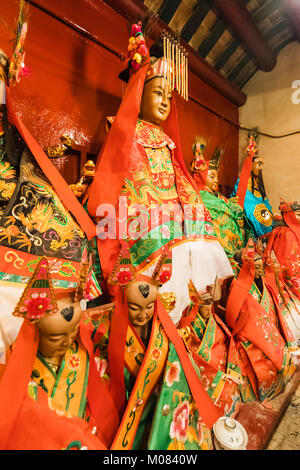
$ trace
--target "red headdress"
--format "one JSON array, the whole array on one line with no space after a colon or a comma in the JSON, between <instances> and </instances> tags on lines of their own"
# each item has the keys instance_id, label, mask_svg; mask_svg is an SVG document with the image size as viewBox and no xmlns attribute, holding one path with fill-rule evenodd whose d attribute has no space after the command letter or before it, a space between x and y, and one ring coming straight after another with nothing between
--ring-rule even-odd
<instances>
[{"instance_id":1,"label":"red headdress","mask_svg":"<svg viewBox=\"0 0 300 470\"><path fill-rule=\"evenodd\" d=\"M247 148L247 156L243 164L241 172L238 186L236 196L238 197L238 201L239 205L243 208L248 184L248 181L251 174L252 162L257 156L258 149L256 139L256 133L251 132L253 133L249 133L249 140Z\"/></svg>"},{"instance_id":2,"label":"red headdress","mask_svg":"<svg viewBox=\"0 0 300 470\"><path fill-rule=\"evenodd\" d=\"M208 170L208 166L206 161L204 157L204 152L206 145L206 139L196 135L194 144L192 145L192 149L194 156L191 162L190 168L193 173L194 178L197 183L199 190L204 189L206 184L207 174Z\"/></svg>"},{"instance_id":3,"label":"red headdress","mask_svg":"<svg viewBox=\"0 0 300 470\"><path fill-rule=\"evenodd\" d=\"M279 210L281 211L282 217L285 223L295 235L297 239L299 245L300 247L300 224L296 218L293 208L294 202L288 202L284 201L281 197L280 202Z\"/></svg>"}]
</instances>

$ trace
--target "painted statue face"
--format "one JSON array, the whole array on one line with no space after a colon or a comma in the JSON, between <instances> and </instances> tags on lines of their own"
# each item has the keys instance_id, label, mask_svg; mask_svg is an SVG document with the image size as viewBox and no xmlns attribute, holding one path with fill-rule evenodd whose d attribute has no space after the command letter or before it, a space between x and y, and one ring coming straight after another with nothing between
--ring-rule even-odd
<instances>
[{"instance_id":1,"label":"painted statue face","mask_svg":"<svg viewBox=\"0 0 300 470\"><path fill-rule=\"evenodd\" d=\"M257 279L261 277L262 276L264 276L264 272L263 261L262 259L257 259L259 260L254 261L255 273L255 279Z\"/></svg>"},{"instance_id":2,"label":"painted statue face","mask_svg":"<svg viewBox=\"0 0 300 470\"><path fill-rule=\"evenodd\" d=\"M294 212L296 218L299 223L300 223L300 209L296 210Z\"/></svg>"},{"instance_id":3,"label":"painted statue face","mask_svg":"<svg viewBox=\"0 0 300 470\"><path fill-rule=\"evenodd\" d=\"M257 157L252 163L252 173L255 177L259 176L260 173L263 169L263 161L261 157Z\"/></svg>"},{"instance_id":4,"label":"painted statue face","mask_svg":"<svg viewBox=\"0 0 300 470\"><path fill-rule=\"evenodd\" d=\"M218 172L215 170L211 170L208 170L206 182L206 186L213 191L217 191L218 189Z\"/></svg>"},{"instance_id":5,"label":"painted statue face","mask_svg":"<svg viewBox=\"0 0 300 470\"><path fill-rule=\"evenodd\" d=\"M199 308L201 316L205 319L208 319L210 317L212 310L212 304L208 305L201 305Z\"/></svg>"},{"instance_id":6,"label":"painted statue face","mask_svg":"<svg viewBox=\"0 0 300 470\"><path fill-rule=\"evenodd\" d=\"M152 319L154 311L155 303L157 296L158 288L154 285L147 282L141 281L134 281L127 286L126 291L127 298L129 319L131 323L135 326L140 327L144 326Z\"/></svg>"},{"instance_id":7,"label":"painted statue face","mask_svg":"<svg viewBox=\"0 0 300 470\"><path fill-rule=\"evenodd\" d=\"M77 334L82 313L81 307L79 302L72 302L70 295L57 301L59 311L52 315L45 316L38 322L39 334L39 351L45 358L58 358L62 357L73 342Z\"/></svg>"},{"instance_id":8,"label":"painted statue face","mask_svg":"<svg viewBox=\"0 0 300 470\"><path fill-rule=\"evenodd\" d=\"M140 110L140 118L145 120L155 125L159 125L166 120L170 112L172 94L169 90L168 84L164 77L156 77L145 83L144 87Z\"/></svg>"}]
</instances>

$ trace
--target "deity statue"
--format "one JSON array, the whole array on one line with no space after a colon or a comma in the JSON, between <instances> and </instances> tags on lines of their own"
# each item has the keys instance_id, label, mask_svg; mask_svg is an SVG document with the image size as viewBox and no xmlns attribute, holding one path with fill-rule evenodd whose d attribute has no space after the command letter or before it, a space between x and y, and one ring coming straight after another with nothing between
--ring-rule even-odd
<instances>
[{"instance_id":1,"label":"deity statue","mask_svg":"<svg viewBox=\"0 0 300 470\"><path fill-rule=\"evenodd\" d=\"M243 209L246 217L256 238L269 234L273 230L274 217L272 213L272 209L267 196L263 180L263 159L261 155L259 155L256 141L257 137L257 133L253 132L249 134L249 141L247 149L247 157L243 164L240 177L237 181L231 196L234 197L238 196L238 202Z\"/></svg>"},{"instance_id":2,"label":"deity statue","mask_svg":"<svg viewBox=\"0 0 300 470\"><path fill-rule=\"evenodd\" d=\"M218 411L201 385L176 328L184 312L190 305L189 284L191 280L199 292L218 278L220 282L233 275L230 264L217 239L210 216L204 205L191 177L185 166L180 148L175 99L172 94L176 65L158 54L150 59L139 25L134 25L132 32L130 47L136 40L143 53L136 48L130 57L135 65L135 70L130 69L130 78L119 110L112 124L95 176L88 193L88 209L91 216L98 216L98 248L103 276L107 283L111 299L116 305L112 322L109 347L112 355L122 354L121 339L128 344L126 335L128 330L127 314L132 315L131 307L127 311L122 286L134 278L128 267L131 263L138 276L152 277L156 271L160 271L160 259L167 258L160 276L155 305L158 314L153 318L150 338L158 342L148 345L145 354L146 361L153 346L158 357L165 358L172 353L172 362L178 362L185 385L185 404L188 396L193 398L197 404L189 418L189 423L197 422L196 415L203 418L203 427L208 433ZM133 435L130 439L125 438L129 415L138 402L139 413L131 430L136 429L148 400L133 394L140 390L136 382L123 415L123 421L112 448L137 448ZM116 220L124 224L116 226L116 238L110 237L110 230L103 230L104 225L110 221L113 213L112 208L116 210ZM191 442L186 441L186 448L205 448L209 445L207 439L197 441L196 436ZM123 246L125 242L129 253L117 277L113 273L118 260L123 259ZM123 370L121 366L110 373L112 383L121 383ZM142 380L146 365L143 361L137 380ZM111 212L108 220L102 212L102 207ZM142 351L143 342L137 338L134 342ZM178 397L171 407L179 407L182 400ZM154 344L167 348L162 356L160 348L155 348ZM113 330L119 331L119 339L114 339ZM150 439L148 448L159 445ZM179 445L179 440L173 440L168 446ZM137 297L142 298L136 283L135 288ZM163 342L157 341L164 328ZM134 327L130 329L135 337L138 330ZM116 392L121 397L120 386ZM124 361L124 357L119 357L119 362ZM156 382L152 377L151 387ZM136 66L134 56L139 60ZM118 354L113 348L118 346ZM203 417L204 413L212 417Z\"/></svg>"},{"instance_id":3,"label":"deity statue","mask_svg":"<svg viewBox=\"0 0 300 470\"><path fill-rule=\"evenodd\" d=\"M269 277L264 280L264 269L262 257L257 251L253 240L249 239L247 247L236 253L235 258L240 267L239 273L232 283L230 290L226 307L226 324L231 328L244 364L248 372L248 376L257 399L262 402L272 399L283 390L295 371L295 365L292 359L291 350L296 344L282 312L278 304L275 291Z\"/></svg>"},{"instance_id":4,"label":"deity statue","mask_svg":"<svg viewBox=\"0 0 300 470\"><path fill-rule=\"evenodd\" d=\"M272 233L269 238L266 250L269 252L273 250L281 267L282 280L298 299L300 299L300 205L299 201L288 202L288 203L281 199L279 210L281 211L282 219L277 222Z\"/></svg>"},{"instance_id":5,"label":"deity statue","mask_svg":"<svg viewBox=\"0 0 300 470\"><path fill-rule=\"evenodd\" d=\"M109 315L111 306L101 307L101 329L97 329L96 312L91 315L84 310L93 288L90 279L92 268L84 265L75 288L63 289L55 287L51 278L51 270L47 258L42 257L37 266L12 314L20 318L23 322L15 342L8 348L6 356L6 365L1 367L2 378L0 385L1 409L0 428L0 449L30 449L34 450L51 449L107 449L114 433L113 423L118 423L118 414L105 385L104 374L99 366L103 360L99 353L98 343L104 342L103 318L105 310Z\"/></svg>"},{"instance_id":6,"label":"deity statue","mask_svg":"<svg viewBox=\"0 0 300 470\"><path fill-rule=\"evenodd\" d=\"M300 354L299 348L300 344L300 301L287 285L284 280L282 268L273 250L269 251L269 246L267 246L263 254L264 268L264 272L266 281L266 285L276 306L276 310L281 312L282 316L287 324L285 328L287 334L285 335L287 344L290 350L293 354L298 355Z\"/></svg>"},{"instance_id":7,"label":"deity statue","mask_svg":"<svg viewBox=\"0 0 300 470\"><path fill-rule=\"evenodd\" d=\"M80 313L79 302L82 297L84 311L89 305L95 307L101 303L102 292L92 265L96 264L92 241L96 233L95 226L65 181L16 114L11 97L11 88L20 76L24 57L24 44L27 25L22 19L19 24L15 51L10 61L3 52L1 63L1 117L2 127L0 157L0 367L1 376L0 391L1 400L0 407L0 448L38 449L85 448L105 449L109 447L119 422L118 412L105 383L108 377L100 374L100 364L108 363L104 347L98 355L99 345L93 343L91 338L104 342L103 317L101 313L101 330L97 326L97 318L87 319L80 331L83 337L80 352L75 361L66 363L66 355L77 354L77 333ZM37 282L37 286L41 291L47 282L50 290L43 292L32 292L32 298L23 299L40 270L50 273L51 283L47 278ZM91 416L95 424L93 434L85 418ZM58 397L60 393L68 399L66 403ZM50 346L57 347L60 352L56 353ZM53 316L48 318L48 309ZM75 401L81 405L73 407ZM76 299L72 296L76 290ZM22 306L18 301L22 297Z\"/></svg>"},{"instance_id":8,"label":"deity statue","mask_svg":"<svg viewBox=\"0 0 300 470\"><path fill-rule=\"evenodd\" d=\"M207 164L203 157L201 166L199 165L200 159L198 147L198 142L201 141L201 153L203 154L205 147L204 139L196 137L193 147L194 157L191 164L191 169L198 185L202 200L209 212L212 219L215 232L221 245L225 251L228 257L232 260L233 254L238 250L246 246L248 239L251 234L251 231L244 216L243 211L234 198L228 199L218 191L219 188L218 175L223 149L217 147L207 166Z\"/></svg>"}]
</instances>

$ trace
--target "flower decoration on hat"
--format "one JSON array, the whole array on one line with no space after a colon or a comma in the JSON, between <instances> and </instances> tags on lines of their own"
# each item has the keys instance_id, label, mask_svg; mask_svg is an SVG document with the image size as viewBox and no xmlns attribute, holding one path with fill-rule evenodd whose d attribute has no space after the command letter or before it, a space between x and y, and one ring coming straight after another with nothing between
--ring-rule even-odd
<instances>
[{"instance_id":1,"label":"flower decoration on hat","mask_svg":"<svg viewBox=\"0 0 300 470\"><path fill-rule=\"evenodd\" d=\"M52 281L50 275L48 262L46 258L42 257L39 262L16 307L13 313L14 316L25 318L32 323L39 321L42 317L56 313L58 309L57 304L53 290Z\"/></svg>"},{"instance_id":2,"label":"flower decoration on hat","mask_svg":"<svg viewBox=\"0 0 300 470\"><path fill-rule=\"evenodd\" d=\"M197 173L203 172L208 169L207 168L207 164L204 157L204 152L207 145L207 139L204 139L206 138L200 136L196 136L194 144L192 145L192 149L194 156L190 166L192 172Z\"/></svg>"},{"instance_id":3,"label":"flower decoration on hat","mask_svg":"<svg viewBox=\"0 0 300 470\"><path fill-rule=\"evenodd\" d=\"M250 262L254 263L255 260L262 257L261 256L257 254L255 242L250 238L245 248L239 250L234 253L234 258L236 262L240 265Z\"/></svg>"},{"instance_id":4,"label":"flower decoration on hat","mask_svg":"<svg viewBox=\"0 0 300 470\"><path fill-rule=\"evenodd\" d=\"M130 252L130 246L127 240L123 242L118 258L107 282L112 285L117 285L124 288L131 282L137 280L144 280L157 285L162 285L170 280L172 272L172 260L171 251L168 246L163 246L161 255L158 260L152 276L137 273L132 263Z\"/></svg>"},{"instance_id":5,"label":"flower decoration on hat","mask_svg":"<svg viewBox=\"0 0 300 470\"><path fill-rule=\"evenodd\" d=\"M159 285L160 285L164 284L170 280L172 273L172 257L171 250L169 246L170 245L166 245L162 248L162 252L160 257L158 261L152 276L153 281L154 281Z\"/></svg>"},{"instance_id":6,"label":"flower decoration on hat","mask_svg":"<svg viewBox=\"0 0 300 470\"><path fill-rule=\"evenodd\" d=\"M254 262L257 257L256 246L254 241L250 238L245 248L243 250L242 248L241 258L243 263L248 262Z\"/></svg>"},{"instance_id":7,"label":"flower decoration on hat","mask_svg":"<svg viewBox=\"0 0 300 470\"><path fill-rule=\"evenodd\" d=\"M131 28L131 35L129 39L128 49L127 56L125 62L126 66L129 70L134 72L140 68L144 62L145 58L148 57L149 53L144 37L142 30L142 22L138 22L137 24L133 24Z\"/></svg>"},{"instance_id":8,"label":"flower decoration on hat","mask_svg":"<svg viewBox=\"0 0 300 470\"><path fill-rule=\"evenodd\" d=\"M257 128L255 128L251 130L248 135L248 143L246 151L247 151L247 155L252 157L252 160L256 158L258 153L258 144L257 146L258 135Z\"/></svg>"}]
</instances>

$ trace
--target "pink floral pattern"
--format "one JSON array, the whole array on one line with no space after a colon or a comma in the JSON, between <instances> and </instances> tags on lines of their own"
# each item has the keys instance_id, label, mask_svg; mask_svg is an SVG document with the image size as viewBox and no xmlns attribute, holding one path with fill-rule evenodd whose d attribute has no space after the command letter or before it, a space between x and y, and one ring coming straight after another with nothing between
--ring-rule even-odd
<instances>
[{"instance_id":1,"label":"pink floral pattern","mask_svg":"<svg viewBox=\"0 0 300 470\"><path fill-rule=\"evenodd\" d=\"M180 365L178 361L174 361L170 366L166 374L165 380L167 385L170 387L175 382L179 382L180 380Z\"/></svg>"},{"instance_id":2,"label":"pink floral pattern","mask_svg":"<svg viewBox=\"0 0 300 470\"><path fill-rule=\"evenodd\" d=\"M173 414L173 420L171 424L170 431L170 436L172 439L176 439L182 442L185 442L187 438L187 434L189 418L189 402L185 401L178 405Z\"/></svg>"},{"instance_id":3,"label":"pink floral pattern","mask_svg":"<svg viewBox=\"0 0 300 470\"><path fill-rule=\"evenodd\" d=\"M102 359L98 357L95 357L96 368L101 378L104 376L107 371L108 365L108 361L105 359L104 358Z\"/></svg>"}]
</instances>

